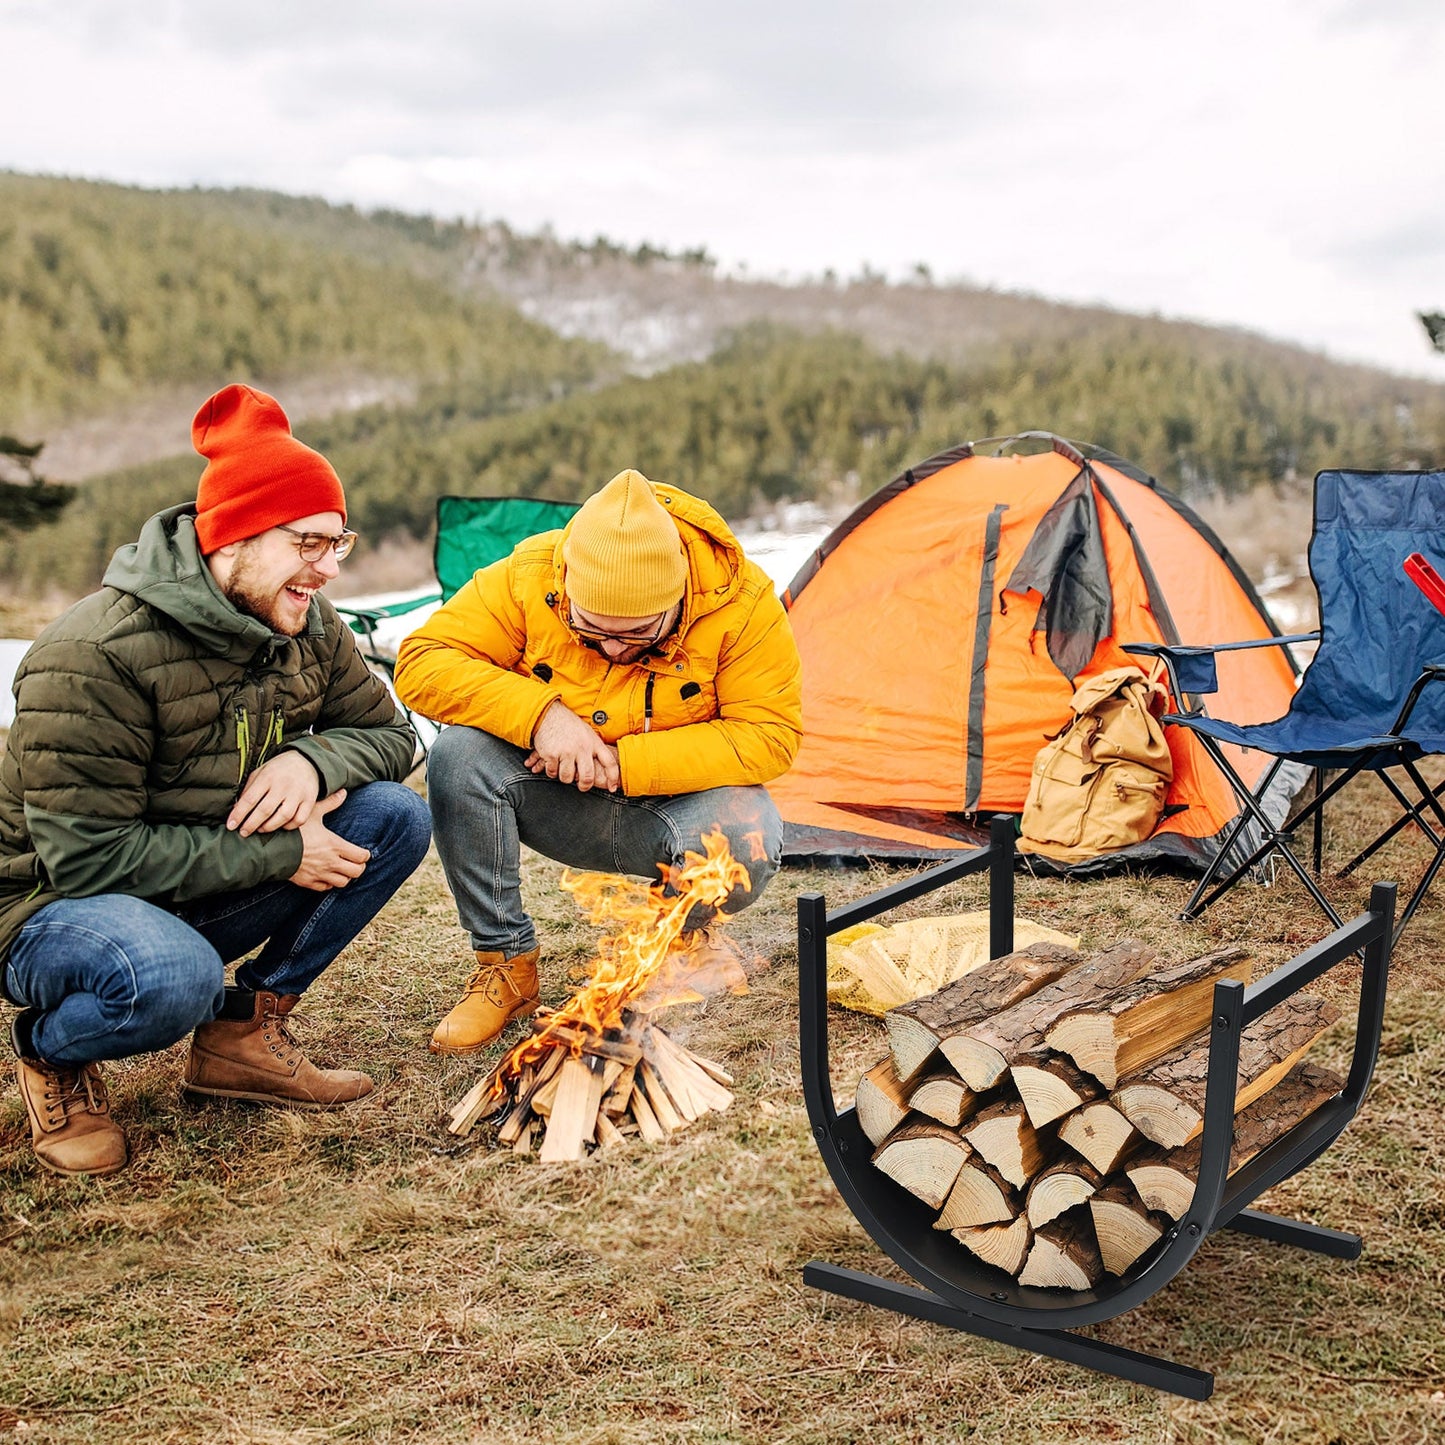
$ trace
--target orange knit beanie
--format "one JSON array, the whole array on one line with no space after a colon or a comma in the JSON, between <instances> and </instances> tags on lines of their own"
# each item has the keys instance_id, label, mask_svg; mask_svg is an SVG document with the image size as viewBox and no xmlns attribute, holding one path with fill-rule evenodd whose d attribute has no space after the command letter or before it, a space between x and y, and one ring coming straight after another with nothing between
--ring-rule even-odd
<instances>
[{"instance_id":1,"label":"orange knit beanie","mask_svg":"<svg viewBox=\"0 0 1445 1445\"><path fill-rule=\"evenodd\" d=\"M641 618L664 612L680 599L689 573L679 531L648 480L641 473L630 469L621 472L583 504L569 525L563 545L568 599L587 611L608 617Z\"/></svg>"},{"instance_id":2,"label":"orange knit beanie","mask_svg":"<svg viewBox=\"0 0 1445 1445\"><path fill-rule=\"evenodd\" d=\"M337 474L324 457L292 436L288 419L276 399L247 385L231 384L208 399L197 412L191 429L194 448L209 461L198 483L196 533L200 550L205 556L230 543L256 536L275 526L324 512L337 512L346 520L345 496Z\"/></svg>"}]
</instances>

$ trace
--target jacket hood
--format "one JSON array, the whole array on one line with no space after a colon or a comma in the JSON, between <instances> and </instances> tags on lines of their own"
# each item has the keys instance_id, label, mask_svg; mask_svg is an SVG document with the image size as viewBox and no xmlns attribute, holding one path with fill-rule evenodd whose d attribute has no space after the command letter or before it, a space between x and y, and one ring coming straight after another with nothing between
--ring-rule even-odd
<instances>
[{"instance_id":1,"label":"jacket hood","mask_svg":"<svg viewBox=\"0 0 1445 1445\"><path fill-rule=\"evenodd\" d=\"M671 515L678 528L688 566L688 581L679 631L684 631L691 622L725 605L737 594L743 583L745 560L744 551L724 519L710 504L675 487L653 484L655 496ZM559 590L565 595L566 571L562 549L572 525L570 521L559 533L553 556Z\"/></svg>"},{"instance_id":2,"label":"jacket hood","mask_svg":"<svg viewBox=\"0 0 1445 1445\"><path fill-rule=\"evenodd\" d=\"M279 645L292 640L276 633L260 620L238 610L221 592L200 552L195 531L195 504L186 503L158 512L145 523L137 541L118 548L103 577L103 585L134 596L175 621L213 654L245 662L267 645ZM312 598L306 629L313 631L322 625L318 602Z\"/></svg>"}]
</instances>

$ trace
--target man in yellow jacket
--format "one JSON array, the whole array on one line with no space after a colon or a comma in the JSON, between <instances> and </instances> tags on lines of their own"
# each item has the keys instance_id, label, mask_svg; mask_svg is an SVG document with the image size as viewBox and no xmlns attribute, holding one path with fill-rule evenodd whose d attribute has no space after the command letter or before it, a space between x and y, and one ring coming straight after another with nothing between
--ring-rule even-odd
<instances>
[{"instance_id":1,"label":"man in yellow jacket","mask_svg":"<svg viewBox=\"0 0 1445 1445\"><path fill-rule=\"evenodd\" d=\"M436 1028L432 1051L466 1055L484 1047L539 1003L537 940L520 897L520 842L575 868L649 876L700 847L702 834L719 826L751 879L723 907L732 912L756 899L779 864L783 826L763 785L788 770L802 730L800 661L787 619L767 574L748 560L722 517L705 502L626 469L586 502L565 529L526 540L507 558L484 569L402 644L394 680L407 706L447 725L431 750L428 777L436 845L477 959L463 998Z\"/></svg>"}]
</instances>

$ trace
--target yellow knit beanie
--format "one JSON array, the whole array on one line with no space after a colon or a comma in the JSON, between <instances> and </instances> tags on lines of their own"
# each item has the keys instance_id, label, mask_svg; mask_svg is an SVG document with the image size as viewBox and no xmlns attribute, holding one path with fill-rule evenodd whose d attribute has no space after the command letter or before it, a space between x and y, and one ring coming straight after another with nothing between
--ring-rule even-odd
<instances>
[{"instance_id":1,"label":"yellow knit beanie","mask_svg":"<svg viewBox=\"0 0 1445 1445\"><path fill-rule=\"evenodd\" d=\"M648 480L634 469L623 470L582 505L571 522L563 547L568 599L590 613L617 618L646 618L666 611L682 597L688 572L679 531Z\"/></svg>"}]
</instances>

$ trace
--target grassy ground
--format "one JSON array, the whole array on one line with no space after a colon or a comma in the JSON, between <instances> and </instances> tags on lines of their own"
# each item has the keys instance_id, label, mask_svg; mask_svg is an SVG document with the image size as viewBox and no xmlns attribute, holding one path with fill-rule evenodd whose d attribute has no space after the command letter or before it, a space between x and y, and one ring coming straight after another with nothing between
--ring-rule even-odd
<instances>
[{"instance_id":1,"label":"grassy ground","mask_svg":"<svg viewBox=\"0 0 1445 1445\"><path fill-rule=\"evenodd\" d=\"M659 1146L634 1145L576 1166L549 1166L446 1135L437 1119L490 1062L433 1059L424 1042L464 976L466 954L434 856L310 995L304 1037L316 1058L368 1067L380 1086L374 1098L337 1115L305 1116L179 1101L180 1049L110 1068L116 1109L132 1137L133 1166L112 1181L64 1181L36 1169L14 1084L0 1092L0 1441L445 1442L857 1441L1420 1442L1445 1437L1445 1203L1445 1098L1439 903L1422 910L1399 951L1376 1085L1360 1117L1325 1157L1266 1201L1273 1209L1365 1235L1364 1257L1345 1264L1225 1232L1210 1239L1185 1272L1137 1311L1094 1328L1098 1337L1218 1372L1214 1398L1194 1404L805 1289L799 1272L810 1258L892 1274L835 1192L809 1136L797 1065L794 895L817 888L839 903L886 882L887 872L784 873L732 933L768 960L748 995L675 1010L668 1027L737 1074L737 1104ZM1193 926L1175 921L1187 883L1155 875L1078 883L1019 879L1018 912L1102 944L1132 933L1183 955L1236 939L1255 944L1262 964L1278 962L1323 931L1294 883L1242 888ZM544 992L556 1003L592 940L546 862L529 859L526 886L548 944ZM878 1021L836 1013L834 1047L840 1097L886 1048ZM1364 784L1331 817L1339 849L1375 816ZM979 883L928 900L930 913L982 906ZM1372 875L1414 880L1417 854L1401 846ZM1334 885L1341 906L1354 910L1366 885ZM1347 968L1330 985L1345 998L1357 977Z\"/></svg>"}]
</instances>

